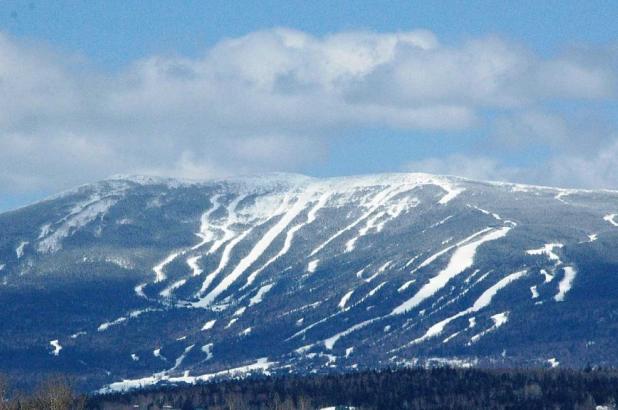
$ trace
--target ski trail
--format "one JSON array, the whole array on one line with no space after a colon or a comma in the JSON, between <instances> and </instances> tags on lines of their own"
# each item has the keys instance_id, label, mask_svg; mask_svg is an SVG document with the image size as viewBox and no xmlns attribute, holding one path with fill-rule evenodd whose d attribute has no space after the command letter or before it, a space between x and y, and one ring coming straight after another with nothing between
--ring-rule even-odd
<instances>
[{"instance_id":1,"label":"ski trail","mask_svg":"<svg viewBox=\"0 0 618 410\"><path fill-rule=\"evenodd\" d=\"M212 207L202 214L200 220L200 227L199 232L195 234L203 240L191 248L191 250L195 250L201 247L212 240L214 235L210 228L209 218L211 214L221 206L218 200L222 195L214 195L211 200L212 200Z\"/></svg>"},{"instance_id":2,"label":"ski trail","mask_svg":"<svg viewBox=\"0 0 618 410\"><path fill-rule=\"evenodd\" d=\"M555 302L560 302L564 301L566 295L571 289L574 280L576 276L577 272L573 267L567 266L563 268L564 272L564 278L559 282L559 292L554 297Z\"/></svg>"},{"instance_id":3,"label":"ski trail","mask_svg":"<svg viewBox=\"0 0 618 410\"><path fill-rule=\"evenodd\" d=\"M313 192L309 191L299 196L296 202L283 216L274 226L270 228L254 246L246 257L239 262L231 273L224 278L216 287L198 302L200 306L208 306L223 292L229 288L253 263L255 263L271 244L274 240L306 206L307 198ZM282 209L289 205L289 198L282 205L274 214L279 215Z\"/></svg>"},{"instance_id":4,"label":"ski trail","mask_svg":"<svg viewBox=\"0 0 618 410\"><path fill-rule=\"evenodd\" d=\"M475 313L490 305L493 299L497 293L511 283L521 278L527 274L527 269L510 274L503 278L480 295L478 299L474 302L472 306L431 326L424 335L410 342L410 344L417 344L423 342L428 339L438 336L442 333L445 327L451 322L456 319L471 313Z\"/></svg>"},{"instance_id":5,"label":"ski trail","mask_svg":"<svg viewBox=\"0 0 618 410\"><path fill-rule=\"evenodd\" d=\"M449 251L471 240L476 237L485 233L491 230L491 228L487 228L475 233L453 245L451 245L444 249L432 255L426 259L409 273L413 274L419 270L429 265L439 258L439 257L443 255Z\"/></svg>"},{"instance_id":6,"label":"ski trail","mask_svg":"<svg viewBox=\"0 0 618 410\"><path fill-rule=\"evenodd\" d=\"M344 310L346 310L346 305L349 300L354 292L354 290L351 290L345 294L341 299L338 305L339 309Z\"/></svg>"},{"instance_id":7,"label":"ski trail","mask_svg":"<svg viewBox=\"0 0 618 410\"><path fill-rule=\"evenodd\" d=\"M235 232L230 229L231 226L238 221L236 212L238 204L244 199L246 198L246 195L240 195L236 198L226 207L228 216L227 217L224 224L218 227L224 232L222 237L214 242L206 254L212 254L218 250L224 243L231 239L235 236Z\"/></svg>"},{"instance_id":8,"label":"ski trail","mask_svg":"<svg viewBox=\"0 0 618 410\"><path fill-rule=\"evenodd\" d=\"M165 266L166 266L172 262L180 255L185 252L177 251L179 252L174 252L169 255L161 262L154 267L153 270L155 274L155 279L154 283L159 283L167 279L167 277L164 271Z\"/></svg>"},{"instance_id":9,"label":"ski trail","mask_svg":"<svg viewBox=\"0 0 618 410\"><path fill-rule=\"evenodd\" d=\"M214 271L207 275L199 291L196 296L201 297L206 291L218 274L225 269L229 261L231 253L236 245L246 237L252 229L252 227L241 234L237 236L226 245L224 249L218 266Z\"/></svg>"},{"instance_id":10,"label":"ski trail","mask_svg":"<svg viewBox=\"0 0 618 410\"><path fill-rule=\"evenodd\" d=\"M203 271L198 264L198 260L202 257L200 254L199 256L195 256L193 257L187 258L186 262L189 267L191 268L192 272L192 276L200 276Z\"/></svg>"},{"instance_id":11,"label":"ski trail","mask_svg":"<svg viewBox=\"0 0 618 410\"><path fill-rule=\"evenodd\" d=\"M180 279L170 285L162 291L160 292L160 296L165 297L171 297L174 290L175 290L181 287L185 284L187 280L185 279Z\"/></svg>"},{"instance_id":12,"label":"ski trail","mask_svg":"<svg viewBox=\"0 0 618 410\"><path fill-rule=\"evenodd\" d=\"M321 196L313 207L309 211L305 222L297 224L288 230L282 249L261 267L250 274L245 285L240 289L243 290L252 284L257 276L261 272L273 263L279 258L287 253L291 247L291 246L295 233L305 226L315 221L317 211L324 206L330 194L326 193Z\"/></svg>"},{"instance_id":13,"label":"ski trail","mask_svg":"<svg viewBox=\"0 0 618 410\"><path fill-rule=\"evenodd\" d=\"M411 310L443 288L450 280L473 265L477 249L484 243L502 238L510 231L511 227L504 227L492 230L478 239L465 245L458 247L452 256L446 268L442 270L418 291L413 297L394 309L392 314L402 314Z\"/></svg>"},{"instance_id":14,"label":"ski trail","mask_svg":"<svg viewBox=\"0 0 618 410\"><path fill-rule=\"evenodd\" d=\"M379 207L396 195L402 192L406 189L411 189L406 185L398 186L393 187L391 186L383 190L376 194L369 204L369 209L356 220L340 230L333 235L313 250L309 256L314 256L331 242L347 231L353 228L374 213Z\"/></svg>"}]
</instances>

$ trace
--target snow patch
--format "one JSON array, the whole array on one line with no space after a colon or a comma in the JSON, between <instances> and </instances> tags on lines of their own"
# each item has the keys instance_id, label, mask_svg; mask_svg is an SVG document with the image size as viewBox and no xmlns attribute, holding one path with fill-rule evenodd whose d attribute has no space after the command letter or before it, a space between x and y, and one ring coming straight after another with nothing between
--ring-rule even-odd
<instances>
[{"instance_id":1,"label":"snow patch","mask_svg":"<svg viewBox=\"0 0 618 410\"><path fill-rule=\"evenodd\" d=\"M310 273L314 273L316 270L319 263L319 259L314 259L308 263L307 270Z\"/></svg>"},{"instance_id":2,"label":"snow patch","mask_svg":"<svg viewBox=\"0 0 618 410\"><path fill-rule=\"evenodd\" d=\"M341 299L338 305L339 309L344 310L346 310L346 305L349 300L354 292L354 290L351 290L345 294Z\"/></svg>"},{"instance_id":3,"label":"snow patch","mask_svg":"<svg viewBox=\"0 0 618 410\"><path fill-rule=\"evenodd\" d=\"M477 342L484 336L489 333L494 331L503 325L508 321L508 316L509 312L504 312L491 316L491 318L494 322L493 326L473 336L470 340L469 345Z\"/></svg>"},{"instance_id":4,"label":"snow patch","mask_svg":"<svg viewBox=\"0 0 618 410\"><path fill-rule=\"evenodd\" d=\"M201 329L201 331L205 331L213 328L216 322L216 318L205 323Z\"/></svg>"},{"instance_id":5,"label":"snow patch","mask_svg":"<svg viewBox=\"0 0 618 410\"><path fill-rule=\"evenodd\" d=\"M471 307L445 319L435 324L428 329L424 335L412 341L413 344L420 343L430 338L437 336L442 333L444 329L449 323L458 318L468 314L477 312L491 304L491 302L497 293L511 283L521 278L527 274L526 270L512 273L503 278L480 295Z\"/></svg>"},{"instance_id":6,"label":"snow patch","mask_svg":"<svg viewBox=\"0 0 618 410\"><path fill-rule=\"evenodd\" d=\"M604 216L604 218L603 219L608 222L612 225L618 227L618 221L615 219L618 214L611 214Z\"/></svg>"},{"instance_id":7,"label":"snow patch","mask_svg":"<svg viewBox=\"0 0 618 410\"><path fill-rule=\"evenodd\" d=\"M206 359L205 357L204 361L207 361L213 358L213 343L209 343L207 344L206 344L201 347L201 351L206 354Z\"/></svg>"},{"instance_id":8,"label":"snow patch","mask_svg":"<svg viewBox=\"0 0 618 410\"><path fill-rule=\"evenodd\" d=\"M452 256L446 268L442 270L417 292L413 297L394 309L392 314L402 314L411 310L443 288L449 281L473 265L477 249L484 243L502 238L510 231L511 227L504 227L491 230L480 238L474 241L458 247Z\"/></svg>"},{"instance_id":9,"label":"snow patch","mask_svg":"<svg viewBox=\"0 0 618 410\"><path fill-rule=\"evenodd\" d=\"M15 251L16 253L17 259L20 259L24 254L24 248L30 243L27 241L22 241L17 247Z\"/></svg>"},{"instance_id":10,"label":"snow patch","mask_svg":"<svg viewBox=\"0 0 618 410\"><path fill-rule=\"evenodd\" d=\"M59 356L60 352L60 351L64 348L60 345L59 340L56 339L49 342L49 343L53 348L52 352L50 352L50 354L55 356Z\"/></svg>"},{"instance_id":11,"label":"snow patch","mask_svg":"<svg viewBox=\"0 0 618 410\"><path fill-rule=\"evenodd\" d=\"M566 266L563 270L564 270L564 276L559 283L558 288L558 293L554 296L555 302L560 302L564 301L566 294L571 290L573 282L576 276L577 272L574 268L570 266Z\"/></svg>"},{"instance_id":12,"label":"snow patch","mask_svg":"<svg viewBox=\"0 0 618 410\"><path fill-rule=\"evenodd\" d=\"M533 249L525 251L529 255L546 255L549 259L549 260L553 261L557 264L561 262L560 257L553 251L556 249L562 248L564 245L560 243L549 243L538 249Z\"/></svg>"},{"instance_id":13,"label":"snow patch","mask_svg":"<svg viewBox=\"0 0 618 410\"><path fill-rule=\"evenodd\" d=\"M252 306L262 302L263 301L263 297L271 290L274 285L275 284L269 284L262 286L258 291L255 296L252 297L249 302L249 306Z\"/></svg>"},{"instance_id":14,"label":"snow patch","mask_svg":"<svg viewBox=\"0 0 618 410\"><path fill-rule=\"evenodd\" d=\"M52 253L61 249L61 243L63 239L71 235L76 231L97 219L103 217L113 205L117 203L118 199L109 197L101 199L99 195L97 193L87 200L74 206L70 214L61 220L61 225L50 234L50 228L45 229L46 236L38 242L37 250L42 253Z\"/></svg>"},{"instance_id":15,"label":"snow patch","mask_svg":"<svg viewBox=\"0 0 618 410\"><path fill-rule=\"evenodd\" d=\"M113 383L99 390L99 393L103 393L122 392L155 385L162 382L167 382L171 384L178 383L184 383L191 384L202 383L221 378L227 378L244 376L254 372L261 372L268 375L268 369L277 363L275 362L269 362L267 358L260 358L254 363L213 373L196 376L190 376L186 375L174 377L170 376L164 372L138 379L127 379Z\"/></svg>"}]
</instances>

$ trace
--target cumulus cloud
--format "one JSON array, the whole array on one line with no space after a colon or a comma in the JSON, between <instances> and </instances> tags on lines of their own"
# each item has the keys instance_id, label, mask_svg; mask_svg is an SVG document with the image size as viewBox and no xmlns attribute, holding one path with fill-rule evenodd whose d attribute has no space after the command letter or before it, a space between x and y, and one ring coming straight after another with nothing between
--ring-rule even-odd
<instances>
[{"instance_id":1,"label":"cumulus cloud","mask_svg":"<svg viewBox=\"0 0 618 410\"><path fill-rule=\"evenodd\" d=\"M577 155L573 153L560 153L541 161L536 161L527 166L509 165L497 159L481 155L469 154L455 154L442 157L434 157L416 161L411 161L404 166L405 170L413 172L425 172L437 174L461 176L477 180L502 181L516 182L570 188L585 188L616 189L618 185L618 137L614 137L607 146L602 147L591 155Z\"/></svg>"},{"instance_id":2,"label":"cumulus cloud","mask_svg":"<svg viewBox=\"0 0 618 410\"><path fill-rule=\"evenodd\" d=\"M615 71L611 58L582 58L582 51L544 59L520 45L494 37L476 38L457 45L442 45L432 32L423 30L397 33L344 32L318 37L299 31L278 28L220 41L197 58L154 56L133 62L115 74L99 71L77 58L32 46L0 33L0 192L14 192L45 188L50 190L123 172L143 172L199 178L271 170L295 171L311 163L324 161L332 137L365 129L404 130L411 134L428 129L439 139L440 132L481 129L489 111L505 112L495 125L494 140L506 144L526 144L531 140L559 145L571 135L559 118L544 114L537 108L548 101L563 100L575 101L600 100L615 97ZM468 164L463 170L452 169L447 172L496 179L492 175L512 175L495 159L487 158L485 163ZM440 169L440 159L428 159L422 167Z\"/></svg>"}]
</instances>

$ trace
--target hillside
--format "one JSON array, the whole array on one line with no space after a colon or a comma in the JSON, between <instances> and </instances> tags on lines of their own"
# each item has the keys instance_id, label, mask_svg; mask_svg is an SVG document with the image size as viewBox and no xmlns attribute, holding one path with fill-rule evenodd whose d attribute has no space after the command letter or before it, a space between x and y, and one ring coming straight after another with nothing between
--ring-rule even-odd
<instances>
[{"instance_id":1,"label":"hillside","mask_svg":"<svg viewBox=\"0 0 618 410\"><path fill-rule=\"evenodd\" d=\"M33 205L0 215L0 323L0 370L26 385L48 373L60 371L75 377L82 388L115 391L164 383L194 383L254 373L303 374L416 365L582 367L590 363L614 367L618 361L616 317L618 313L618 192L586 191L476 181L423 174L394 174L324 179L277 174L198 182L142 177L120 176L71 190Z\"/></svg>"}]
</instances>

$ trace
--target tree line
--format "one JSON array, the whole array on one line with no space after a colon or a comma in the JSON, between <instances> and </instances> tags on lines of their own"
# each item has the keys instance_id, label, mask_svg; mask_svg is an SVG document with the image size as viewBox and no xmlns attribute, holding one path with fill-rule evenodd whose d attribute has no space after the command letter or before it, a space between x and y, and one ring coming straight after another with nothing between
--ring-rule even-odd
<instances>
[{"instance_id":1,"label":"tree line","mask_svg":"<svg viewBox=\"0 0 618 410\"><path fill-rule=\"evenodd\" d=\"M279 410L298 409L316 409L335 406L342 408L369 409L594 409L615 410L618 396L618 371L597 369L575 370L537 369L504 370L437 368L433 369L413 368L376 371L363 371L354 373L301 376L255 377L242 380L232 380L193 386L170 386L119 394L102 395L90 398L88 404L92 409L109 410L137 408L153 410L160 409L195 409L228 410L273 409Z\"/></svg>"},{"instance_id":2,"label":"tree line","mask_svg":"<svg viewBox=\"0 0 618 410\"><path fill-rule=\"evenodd\" d=\"M7 377L0 377L0 410L80 410L84 409L113 410L135 409L152 410L174 409L183 410L263 410L320 409L326 407L365 409L588 409L615 410L618 396L618 371L611 369L560 370L556 369L523 369L509 370L437 368L432 369L412 368L300 376L257 376L239 380L226 380L199 385L162 386L122 393L91 395L77 393L68 379L61 376L51 377L29 393L11 391Z\"/></svg>"}]
</instances>

